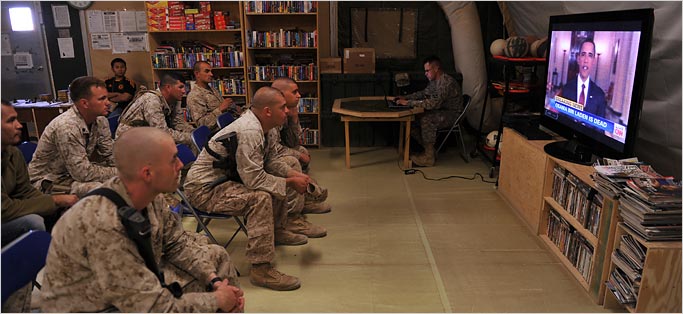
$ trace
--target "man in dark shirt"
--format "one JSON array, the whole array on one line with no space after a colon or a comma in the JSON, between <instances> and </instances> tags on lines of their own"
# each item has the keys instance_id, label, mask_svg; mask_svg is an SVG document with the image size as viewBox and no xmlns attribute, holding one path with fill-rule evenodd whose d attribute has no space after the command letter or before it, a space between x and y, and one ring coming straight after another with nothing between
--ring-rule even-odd
<instances>
[{"instance_id":1,"label":"man in dark shirt","mask_svg":"<svg viewBox=\"0 0 683 314\"><path fill-rule=\"evenodd\" d=\"M111 68L115 76L105 81L105 82L108 93L108 97L111 102L116 104L110 115L111 116L119 115L130 102L135 94L136 90L136 83L132 80L125 77L125 74L127 69L126 62L120 58L116 58L111 61Z\"/></svg>"}]
</instances>

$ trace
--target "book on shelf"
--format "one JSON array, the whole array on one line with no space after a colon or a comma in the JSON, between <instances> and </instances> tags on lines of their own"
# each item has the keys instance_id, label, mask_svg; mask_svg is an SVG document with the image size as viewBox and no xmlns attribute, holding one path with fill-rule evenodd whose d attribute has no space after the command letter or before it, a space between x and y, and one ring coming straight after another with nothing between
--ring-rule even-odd
<instances>
[{"instance_id":1,"label":"book on shelf","mask_svg":"<svg viewBox=\"0 0 683 314\"><path fill-rule=\"evenodd\" d=\"M590 282L592 271L593 273L593 256L594 250L593 246L560 215L551 209L548 216L548 223L546 233L548 237L558 248L567 259L577 270L586 281Z\"/></svg>"},{"instance_id":2,"label":"book on shelf","mask_svg":"<svg viewBox=\"0 0 683 314\"><path fill-rule=\"evenodd\" d=\"M248 13L312 13L317 12L318 5L317 1L248 1L245 6L245 11Z\"/></svg>"}]
</instances>

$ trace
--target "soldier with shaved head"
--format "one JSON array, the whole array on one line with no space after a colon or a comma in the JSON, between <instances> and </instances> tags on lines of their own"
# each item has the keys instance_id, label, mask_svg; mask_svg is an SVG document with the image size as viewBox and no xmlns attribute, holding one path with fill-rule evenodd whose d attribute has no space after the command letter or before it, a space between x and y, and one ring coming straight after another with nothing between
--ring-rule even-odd
<instances>
[{"instance_id":1,"label":"soldier with shaved head","mask_svg":"<svg viewBox=\"0 0 683 314\"><path fill-rule=\"evenodd\" d=\"M302 204L303 195L310 181L308 176L293 169L276 155L275 143L266 139L269 131L281 125L286 121L288 109L282 92L272 87L261 87L254 95L251 108L239 118L212 137L191 167L184 185L185 191L192 205L206 211L246 217L248 239L246 251L247 258L252 265L250 273L250 280L253 284L276 290L294 290L301 286L298 278L284 274L276 270L271 263L275 255L274 244L289 245L301 245L307 243L307 237L285 229L288 204ZM234 131L237 144L234 152L229 151L231 146L223 144L222 138ZM226 169L216 166L234 156L235 164ZM228 170L235 167L237 173L232 176Z\"/></svg>"},{"instance_id":2,"label":"soldier with shaved head","mask_svg":"<svg viewBox=\"0 0 683 314\"><path fill-rule=\"evenodd\" d=\"M163 274L165 283L178 282L182 288L182 296L176 295L162 285L156 274L147 265L134 241L130 238L117 212L117 205L106 197L98 195L86 196L73 206L57 223L54 229L47 258L41 294L43 312L98 312L102 311L141 312L242 312L244 308L243 292L238 287L236 272L226 251L220 246L200 243L190 234L183 230L179 217L169 209L161 194L175 191L182 166L173 138L167 133L154 127L137 127L125 132L115 143L114 154L117 159L118 176L105 182L102 187L113 190L125 203L148 219L151 226L151 249L154 260Z\"/></svg>"}]
</instances>

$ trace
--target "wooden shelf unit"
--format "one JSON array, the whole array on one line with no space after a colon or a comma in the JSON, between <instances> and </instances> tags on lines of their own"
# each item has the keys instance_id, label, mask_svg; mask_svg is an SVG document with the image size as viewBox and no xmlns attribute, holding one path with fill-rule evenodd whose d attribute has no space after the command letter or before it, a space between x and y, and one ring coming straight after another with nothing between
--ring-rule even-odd
<instances>
[{"instance_id":1,"label":"wooden shelf unit","mask_svg":"<svg viewBox=\"0 0 683 314\"><path fill-rule=\"evenodd\" d=\"M505 143L502 147L499 181L499 194L512 207L514 211L541 240L568 271L586 290L596 303L601 304L605 293L605 287L603 283L607 279L617 220L617 202L604 196L598 228L597 236L593 234L551 197L553 185L553 168L558 164L573 174L582 182L594 189L594 184L590 176L593 171L592 167L573 164L551 157L544 152L543 147L550 140L530 141L512 128L504 128L503 135ZM551 210L557 213L593 247L593 251L588 279L584 278L580 271L574 266L547 234L548 221Z\"/></svg>"},{"instance_id":2,"label":"wooden shelf unit","mask_svg":"<svg viewBox=\"0 0 683 314\"><path fill-rule=\"evenodd\" d=\"M300 112L300 117L302 128L307 129L307 133L303 135L311 141L304 140L303 145L311 147L320 147L321 139L320 103L319 60L319 18L317 12L301 13L265 13L245 12L250 1L243 3L243 22L245 49L247 89L248 102L257 89L272 83L272 79L261 79L257 74L252 78L250 72L256 70L255 66L263 67L281 65L283 63L258 63L260 59L265 59L269 56L273 59L280 59L287 60L291 58L292 63L284 63L285 66L298 65L297 61L298 54L309 54L304 59L309 59L314 67L312 79L304 79L292 77L297 82L302 98L317 99L317 109L312 112ZM254 37L254 32L281 32L294 30L311 33L316 32L315 46L311 47L250 47L250 38Z\"/></svg>"},{"instance_id":3,"label":"wooden shelf unit","mask_svg":"<svg viewBox=\"0 0 683 314\"><path fill-rule=\"evenodd\" d=\"M614 248L618 248L621 242L621 235L628 234L647 249L645 261L641 277L641 284L635 306L619 304L612 292L607 289L604 298L604 307L611 309L626 309L629 313L656 312L682 313L681 292L681 260L682 248L681 241L663 241L649 242L645 240L622 223L619 223L615 236ZM610 262L608 275L615 269L615 264Z\"/></svg>"},{"instance_id":4,"label":"wooden shelf unit","mask_svg":"<svg viewBox=\"0 0 683 314\"><path fill-rule=\"evenodd\" d=\"M188 30L171 30L149 31L150 61L154 84L152 88L156 85L162 75L171 71L175 71L184 75L189 80L194 80L191 65L177 67L155 67L154 56L154 51L165 41L172 42L178 44L184 41L200 41L209 43L216 46L220 44L231 44L239 46L244 55L243 23L240 19L243 11L242 2L232 1L211 1L212 11L217 11L230 12L229 17L231 20L238 19L240 27L232 29ZM235 75L242 78L242 84L246 92L247 85L246 76L245 57L241 66L221 66L211 67L214 74L214 82L218 82L220 77L227 76L229 78ZM242 98L246 104L246 94L236 94L224 93L222 97L233 97ZM183 99L183 107L186 102Z\"/></svg>"}]
</instances>

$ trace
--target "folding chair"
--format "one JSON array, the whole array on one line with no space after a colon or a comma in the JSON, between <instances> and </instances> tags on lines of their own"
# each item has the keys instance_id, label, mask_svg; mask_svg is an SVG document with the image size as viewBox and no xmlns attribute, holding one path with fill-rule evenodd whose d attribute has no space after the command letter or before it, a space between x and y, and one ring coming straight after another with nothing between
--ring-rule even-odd
<instances>
[{"instance_id":1,"label":"folding chair","mask_svg":"<svg viewBox=\"0 0 683 314\"><path fill-rule=\"evenodd\" d=\"M461 155L465 162L469 162L469 157L466 150L461 127L461 123L470 105L471 101L471 97L468 95L463 95L463 100L464 108L462 112L454 122L450 129L442 129L437 131L437 133L443 133L447 132L446 135L436 151L437 155L448 139L449 135L455 131L458 134L462 148Z\"/></svg>"},{"instance_id":2,"label":"folding chair","mask_svg":"<svg viewBox=\"0 0 683 314\"><path fill-rule=\"evenodd\" d=\"M202 152L201 151L206 143L208 142L210 134L210 129L206 126L204 125L199 127L192 131L192 140L198 152Z\"/></svg>"},{"instance_id":3,"label":"folding chair","mask_svg":"<svg viewBox=\"0 0 683 314\"><path fill-rule=\"evenodd\" d=\"M201 210L191 205L181 186L179 186L176 192L180 196L181 201L177 207L171 209L182 216L193 216L197 222L197 232L204 231L205 233L214 244L219 244L207 226L212 219L228 219L233 218L237 223L239 227L233 234L228 242L223 246L227 248L240 231L240 230L247 236L247 229L245 223L236 216L228 215L224 214L210 213ZM190 148L182 144L177 144L179 159L185 164L195 161L196 159Z\"/></svg>"},{"instance_id":4,"label":"folding chair","mask_svg":"<svg viewBox=\"0 0 683 314\"><path fill-rule=\"evenodd\" d=\"M108 119L111 135L112 138L114 138L119 122L120 115L114 115L116 116L111 116L106 119Z\"/></svg>"},{"instance_id":5,"label":"folding chair","mask_svg":"<svg viewBox=\"0 0 683 314\"><path fill-rule=\"evenodd\" d=\"M37 144L33 142L25 141L16 146L21 152L23 156L26 163L27 164L29 164L37 147Z\"/></svg>"},{"instance_id":6,"label":"folding chair","mask_svg":"<svg viewBox=\"0 0 683 314\"><path fill-rule=\"evenodd\" d=\"M217 123L220 129L224 128L225 127L234 121L235 119L231 113L229 112L225 112L217 117Z\"/></svg>"},{"instance_id":7,"label":"folding chair","mask_svg":"<svg viewBox=\"0 0 683 314\"><path fill-rule=\"evenodd\" d=\"M49 233L44 231L34 231L33 230L24 234L7 245L1 250L1 270L3 274L1 282L2 286L1 290L3 303L16 291L35 280L38 273L44 266L45 264L51 237Z\"/></svg>"}]
</instances>

